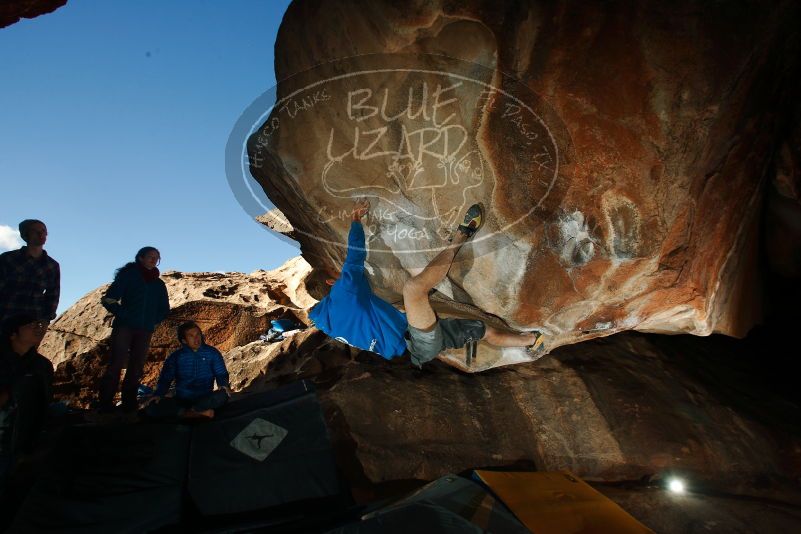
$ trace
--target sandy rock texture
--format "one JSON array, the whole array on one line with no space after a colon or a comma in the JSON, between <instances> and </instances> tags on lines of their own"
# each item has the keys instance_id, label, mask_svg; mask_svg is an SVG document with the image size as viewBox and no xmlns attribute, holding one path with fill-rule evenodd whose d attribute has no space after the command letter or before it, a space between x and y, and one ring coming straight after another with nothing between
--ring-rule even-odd
<instances>
[{"instance_id":1,"label":"sandy rock texture","mask_svg":"<svg viewBox=\"0 0 801 534\"><path fill-rule=\"evenodd\" d=\"M178 325L187 320L194 320L203 329L207 342L225 352L253 341L270 328L270 319L293 318L302 323L308 322L307 311L316 301L306 293L304 281L311 267L299 256L272 271L257 271L251 274L233 273L191 273L169 272L163 274L170 300L171 311L167 320L157 326L151 344L150 358L146 366L144 382L152 386L157 378L161 363L171 351L179 347L175 332ZM86 295L53 322L39 349L41 353L51 359L56 367L56 393L63 398L72 398L86 404L93 396L95 381L101 376L108 362L112 317L100 304L100 299L108 286L104 285Z\"/></svg>"},{"instance_id":2,"label":"sandy rock texture","mask_svg":"<svg viewBox=\"0 0 801 534\"><path fill-rule=\"evenodd\" d=\"M378 295L398 303L402 285L444 247L467 205L481 201L489 211L485 227L473 242L461 250L447 280L438 289L440 313L492 318L514 330L540 329L550 336L549 349L630 329L643 332L744 335L761 317L759 228L767 185L776 173L775 154L798 152L790 134L798 88L799 35L795 27L801 8L796 2L761 3L753 1L600 3L519 1L409 2L402 8L394 2L297 0L287 9L275 47L278 105L248 142L252 173L287 220L307 259L315 268L336 267L342 263L353 198L369 197L373 210L367 223L370 279ZM521 354L482 349L475 371L521 361ZM445 356L457 365L462 355Z\"/></svg>"}]
</instances>

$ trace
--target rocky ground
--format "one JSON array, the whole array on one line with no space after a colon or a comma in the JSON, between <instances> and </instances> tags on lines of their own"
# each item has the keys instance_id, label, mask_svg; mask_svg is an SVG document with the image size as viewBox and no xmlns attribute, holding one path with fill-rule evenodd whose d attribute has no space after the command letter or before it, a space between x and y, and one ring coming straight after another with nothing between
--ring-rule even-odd
<instances>
[{"instance_id":1,"label":"rocky ground","mask_svg":"<svg viewBox=\"0 0 801 534\"><path fill-rule=\"evenodd\" d=\"M614 487L594 483L594 487L648 527L658 533L672 534L701 533L776 533L797 532L801 526L801 509L797 505L775 500L754 498L740 495L692 493L677 495L666 492L660 488Z\"/></svg>"},{"instance_id":2,"label":"rocky ground","mask_svg":"<svg viewBox=\"0 0 801 534\"><path fill-rule=\"evenodd\" d=\"M306 323L308 307L314 303L303 285L310 267L297 258L277 270L250 274L165 273L173 308L168 324L160 327L145 382L153 386L161 360L175 345L173 326L186 319L197 320L224 354L236 392L268 390L299 379L309 379L317 388L339 464L356 501L363 502L394 495L446 474L482 467L548 470L568 469L593 484L657 531L750 531L745 527L794 524L801 501L801 401L792 380L792 357L782 357L782 339L770 328L757 329L746 339L625 333L560 347L538 361L467 373L458 351L416 370L406 357L388 361L334 341L312 327L271 344L258 339L273 318L289 316ZM101 287L60 316L40 349L57 363L57 396L76 406L87 406L105 364L109 330L105 311L97 303ZM670 475L683 476L695 493L681 498L665 494L661 486Z\"/></svg>"},{"instance_id":3,"label":"rocky ground","mask_svg":"<svg viewBox=\"0 0 801 534\"><path fill-rule=\"evenodd\" d=\"M656 532L790 532L801 527L801 411L791 378L780 380L760 364L760 333L745 341L722 337L664 336L628 333L561 348L539 361L470 374L438 360L417 371L405 357L391 362L333 341L312 328L277 343L254 341L226 352L236 388L244 392L271 389L299 379L308 379L316 386L341 472L357 503L399 495L447 473L460 473L476 467L548 470L568 469L582 477ZM664 482L675 474L687 482L690 492L682 497L665 492Z\"/></svg>"},{"instance_id":4,"label":"rocky ground","mask_svg":"<svg viewBox=\"0 0 801 534\"><path fill-rule=\"evenodd\" d=\"M540 361L470 375L439 361L418 372L405 359L389 362L328 340L313 330L290 341L292 348L271 360L265 373L249 383L249 390L267 389L303 377L316 384L340 465L357 502L393 496L446 473L463 472L476 467L552 470L569 468L656 532L791 532L801 527L801 407L791 378L783 380L759 362L772 349L760 330L745 341L716 336L710 338L623 334L559 349ZM664 489L669 476L679 476L688 483L689 493L675 496ZM258 344L251 344L249 351L258 352Z\"/></svg>"}]
</instances>

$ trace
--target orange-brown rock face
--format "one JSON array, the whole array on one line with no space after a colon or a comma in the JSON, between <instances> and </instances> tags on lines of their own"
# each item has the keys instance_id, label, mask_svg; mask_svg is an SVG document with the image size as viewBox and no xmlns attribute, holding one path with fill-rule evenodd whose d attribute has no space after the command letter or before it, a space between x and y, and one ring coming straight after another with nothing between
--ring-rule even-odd
<instances>
[{"instance_id":1,"label":"orange-brown rock face","mask_svg":"<svg viewBox=\"0 0 801 534\"><path fill-rule=\"evenodd\" d=\"M467 206L481 201L490 213L482 231L464 248L439 291L441 311L493 317L514 330L539 329L550 336L549 348L625 330L743 336L759 318L758 229L766 173L785 125L783 115L797 66L799 5L785 1L766 11L757 3L652 2L591 4L558 2L416 2L401 9L394 3L295 1L286 13L276 45L277 105L248 143L251 171L289 222L307 260L316 268L341 264L353 198L368 197L373 208L367 224L370 281L378 295L399 303L402 285L444 247ZM483 346L475 371L527 359L519 350L495 351ZM445 356L457 364L460 354Z\"/></svg>"}]
</instances>

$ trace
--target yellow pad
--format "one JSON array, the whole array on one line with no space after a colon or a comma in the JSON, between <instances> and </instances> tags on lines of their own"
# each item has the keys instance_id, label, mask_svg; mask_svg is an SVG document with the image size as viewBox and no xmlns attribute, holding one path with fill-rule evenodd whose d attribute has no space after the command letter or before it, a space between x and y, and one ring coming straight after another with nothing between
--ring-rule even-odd
<instances>
[{"instance_id":1,"label":"yellow pad","mask_svg":"<svg viewBox=\"0 0 801 534\"><path fill-rule=\"evenodd\" d=\"M475 471L479 477L527 528L536 534L562 534L653 533L612 501L569 472L509 472Z\"/></svg>"}]
</instances>

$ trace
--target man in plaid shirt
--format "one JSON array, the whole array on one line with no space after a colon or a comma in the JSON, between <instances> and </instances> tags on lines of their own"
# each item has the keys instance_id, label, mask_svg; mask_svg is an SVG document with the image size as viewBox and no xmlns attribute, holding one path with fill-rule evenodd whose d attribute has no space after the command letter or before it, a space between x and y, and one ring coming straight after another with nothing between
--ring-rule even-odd
<instances>
[{"instance_id":1,"label":"man in plaid shirt","mask_svg":"<svg viewBox=\"0 0 801 534\"><path fill-rule=\"evenodd\" d=\"M43 321L50 321L55 318L60 294L60 270L58 262L51 258L43 248L47 237L47 228L41 220L27 219L19 224L20 235L27 244L18 250L11 251L0 254L0 322L19 314L30 314Z\"/></svg>"}]
</instances>

